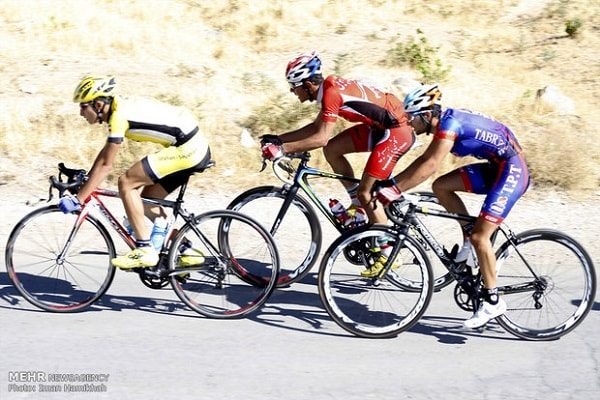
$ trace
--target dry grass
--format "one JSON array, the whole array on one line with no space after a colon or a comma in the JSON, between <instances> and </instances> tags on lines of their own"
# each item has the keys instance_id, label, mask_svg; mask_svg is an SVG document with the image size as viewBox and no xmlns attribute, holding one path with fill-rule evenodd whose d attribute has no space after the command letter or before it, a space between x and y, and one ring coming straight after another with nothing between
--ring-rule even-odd
<instances>
[{"instance_id":1,"label":"dry grass","mask_svg":"<svg viewBox=\"0 0 600 400\"><path fill-rule=\"evenodd\" d=\"M238 190L273 180L269 173L259 174L260 160L257 148L241 148L239 140L242 129L249 126L254 136L269 132L281 132L312 120L316 112L315 106L299 107L295 97L289 93L282 73L289 58L300 51L317 48L323 56L325 72L369 79L402 95L392 82L399 77L421 78L415 65L381 63L388 52L421 32L449 72L444 82L444 99L448 106L473 108L504 121L516 132L526 150L538 186L555 186L566 190L597 189L600 183L600 157L597 150L599 117L596 112L600 89L599 30L600 6L585 0L512 1L484 2L473 0L410 2L386 0L300 0L289 2L223 0L212 2L196 0L164 1L159 0L86 2L79 1L3 0L0 10L0 72L4 84L0 90L0 181L13 181L24 174L43 183L47 173L59 161L88 168L105 138L104 127L86 125L69 99L79 78L90 71L116 74L123 93L151 96L192 108L209 138L218 167L196 180L201 187ZM551 83L577 101L577 116L561 116L535 107L534 92ZM128 143L120 154L113 178L132 162L154 147ZM579 19L582 24L573 38L565 35L565 23ZM397 168L403 168L423 150L424 145L403 159ZM363 155L352 156L356 169L362 169ZM451 169L464 161L448 160L443 169ZM321 153L315 151L315 163L325 166Z\"/></svg>"}]
</instances>

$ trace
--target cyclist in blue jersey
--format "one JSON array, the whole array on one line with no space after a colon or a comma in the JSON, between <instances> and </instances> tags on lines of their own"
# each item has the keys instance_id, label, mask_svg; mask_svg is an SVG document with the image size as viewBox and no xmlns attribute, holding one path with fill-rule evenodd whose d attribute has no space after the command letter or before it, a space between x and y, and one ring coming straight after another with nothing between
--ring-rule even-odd
<instances>
[{"instance_id":1,"label":"cyclist in blue jersey","mask_svg":"<svg viewBox=\"0 0 600 400\"><path fill-rule=\"evenodd\" d=\"M506 311L506 304L498 295L496 284L496 260L490 240L491 236L529 186L530 178L522 149L512 131L500 122L476 112L449 108L441 110L441 92L436 84L420 86L405 97L404 109L416 134L433 133L433 140L424 153L402 172L385 183L376 196L384 206L401 197L401 193L410 189L423 182L437 170L445 156L449 153L459 157L471 156L485 161L464 166L437 178L431 187L442 205L450 212L467 214L467 209L455 192L469 192L486 195L482 208L469 236L465 232L465 243L456 256L456 261L464 261L473 248L478 258L484 285L484 300L471 318L465 321L464 325L469 328L478 328Z\"/></svg>"}]
</instances>

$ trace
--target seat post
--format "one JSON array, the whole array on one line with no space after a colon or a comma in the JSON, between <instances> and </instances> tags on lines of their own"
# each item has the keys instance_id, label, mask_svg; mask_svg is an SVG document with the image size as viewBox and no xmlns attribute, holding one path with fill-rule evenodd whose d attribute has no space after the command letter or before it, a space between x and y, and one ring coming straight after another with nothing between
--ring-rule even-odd
<instances>
[{"instance_id":1,"label":"seat post","mask_svg":"<svg viewBox=\"0 0 600 400\"><path fill-rule=\"evenodd\" d=\"M188 175L182 185L180 185L179 193L176 200L178 204L183 202L183 198L187 187L188 181L189 183L189 177L192 175Z\"/></svg>"}]
</instances>

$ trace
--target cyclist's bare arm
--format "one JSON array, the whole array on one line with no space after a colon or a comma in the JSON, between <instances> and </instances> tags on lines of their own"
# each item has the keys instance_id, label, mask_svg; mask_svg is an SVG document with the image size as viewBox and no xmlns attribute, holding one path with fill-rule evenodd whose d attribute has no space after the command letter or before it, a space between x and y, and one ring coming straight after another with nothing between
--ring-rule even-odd
<instances>
[{"instance_id":1,"label":"cyclist's bare arm","mask_svg":"<svg viewBox=\"0 0 600 400\"><path fill-rule=\"evenodd\" d=\"M454 143L452 140L434 138L425 152L394 178L399 189L403 191L407 191L413 188L427 179L436 171L444 158L451 150Z\"/></svg>"},{"instance_id":2,"label":"cyclist's bare arm","mask_svg":"<svg viewBox=\"0 0 600 400\"><path fill-rule=\"evenodd\" d=\"M281 139L284 143L284 152L299 152L312 150L326 146L334 131L335 122L326 122L321 119L321 114L319 114L314 122L296 131L281 135Z\"/></svg>"},{"instance_id":3,"label":"cyclist's bare arm","mask_svg":"<svg viewBox=\"0 0 600 400\"><path fill-rule=\"evenodd\" d=\"M120 145L119 143L115 143L107 142L97 156L89 173L89 180L82 186L77 195L77 197L82 204L87 198L103 181L111 170Z\"/></svg>"}]
</instances>

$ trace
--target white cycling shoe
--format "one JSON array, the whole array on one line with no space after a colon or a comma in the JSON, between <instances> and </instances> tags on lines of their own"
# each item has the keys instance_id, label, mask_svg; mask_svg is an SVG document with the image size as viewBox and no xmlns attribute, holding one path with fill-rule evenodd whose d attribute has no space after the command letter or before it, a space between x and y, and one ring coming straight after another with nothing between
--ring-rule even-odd
<instances>
[{"instance_id":1,"label":"white cycling shoe","mask_svg":"<svg viewBox=\"0 0 600 400\"><path fill-rule=\"evenodd\" d=\"M488 323L491 320L505 313L507 309L506 303L500 297L497 304L493 305L487 302L483 301L480 305L478 309L473 315L472 317L464 321L464 327L471 329L476 329L481 327Z\"/></svg>"}]
</instances>

